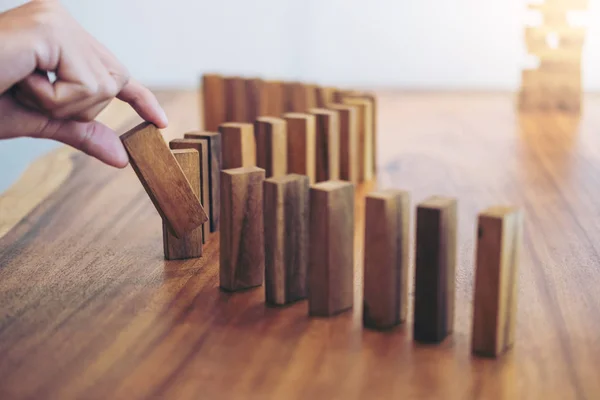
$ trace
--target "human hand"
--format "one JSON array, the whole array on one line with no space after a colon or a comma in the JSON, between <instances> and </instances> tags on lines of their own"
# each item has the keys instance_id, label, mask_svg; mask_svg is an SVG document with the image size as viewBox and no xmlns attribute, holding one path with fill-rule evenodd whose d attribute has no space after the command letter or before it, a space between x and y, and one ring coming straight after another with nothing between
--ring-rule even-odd
<instances>
[{"instance_id":1,"label":"human hand","mask_svg":"<svg viewBox=\"0 0 600 400\"><path fill-rule=\"evenodd\" d=\"M116 97L130 104L142 118L162 128L167 126L167 118L154 95L146 88L130 78L127 71L110 52L80 26L68 13L57 0L34 0L29 3L0 15L0 63L3 67L0 74L0 139L26 136L53 139L74 147L112 166L123 167L128 164L128 156L117 134L109 128L93 119ZM55 72L56 80L51 82L46 72Z\"/></svg>"}]
</instances>

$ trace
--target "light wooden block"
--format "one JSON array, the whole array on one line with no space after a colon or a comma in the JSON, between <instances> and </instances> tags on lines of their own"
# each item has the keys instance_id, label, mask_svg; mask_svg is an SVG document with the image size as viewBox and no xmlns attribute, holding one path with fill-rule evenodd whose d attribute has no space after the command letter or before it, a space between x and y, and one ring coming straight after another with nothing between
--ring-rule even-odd
<instances>
[{"instance_id":1,"label":"light wooden block","mask_svg":"<svg viewBox=\"0 0 600 400\"><path fill-rule=\"evenodd\" d=\"M315 115L316 121L316 181L321 182L331 180L338 180L340 176L339 170L340 164L340 126L338 112L324 109L310 109L310 114Z\"/></svg>"},{"instance_id":2,"label":"light wooden block","mask_svg":"<svg viewBox=\"0 0 600 400\"><path fill-rule=\"evenodd\" d=\"M248 117L246 85L245 78L237 77L225 77L226 118L226 122L249 122Z\"/></svg>"},{"instance_id":3,"label":"light wooden block","mask_svg":"<svg viewBox=\"0 0 600 400\"><path fill-rule=\"evenodd\" d=\"M203 122L204 130L216 131L219 125L226 122L226 110L225 87L224 79L221 75L213 74L204 74L202 78L202 86Z\"/></svg>"},{"instance_id":4,"label":"light wooden block","mask_svg":"<svg viewBox=\"0 0 600 400\"><path fill-rule=\"evenodd\" d=\"M371 121L372 125L371 132L371 149L372 157L373 175L376 175L377 171L377 147L378 125L378 102L377 97L374 93L364 92L349 91L344 93L343 92L343 96L351 98L359 98L368 99L371 103Z\"/></svg>"},{"instance_id":5,"label":"light wooden block","mask_svg":"<svg viewBox=\"0 0 600 400\"><path fill-rule=\"evenodd\" d=\"M287 113L283 116L287 124L287 151L288 173L294 173L308 176L311 185L316 182L316 118L313 114L297 113Z\"/></svg>"},{"instance_id":6,"label":"light wooden block","mask_svg":"<svg viewBox=\"0 0 600 400\"><path fill-rule=\"evenodd\" d=\"M280 118L272 117L258 117L255 122L254 127L256 146L256 165L261 168L265 169L267 178L275 177L279 177L287 174L287 132L286 121Z\"/></svg>"},{"instance_id":7,"label":"light wooden block","mask_svg":"<svg viewBox=\"0 0 600 400\"><path fill-rule=\"evenodd\" d=\"M256 166L256 145L253 124L247 123L225 123L218 128L221 135L222 149L222 169L229 169Z\"/></svg>"},{"instance_id":8,"label":"light wooden block","mask_svg":"<svg viewBox=\"0 0 600 400\"><path fill-rule=\"evenodd\" d=\"M358 111L357 107L349 105L331 104L329 108L338 113L340 129L340 147L339 154L340 164L339 171L341 180L345 180L357 184L359 181L359 168L360 166L358 156L359 151L358 120Z\"/></svg>"},{"instance_id":9,"label":"light wooden block","mask_svg":"<svg viewBox=\"0 0 600 400\"><path fill-rule=\"evenodd\" d=\"M348 96L343 98L343 103L349 105L356 106L358 109L358 121L359 131L358 135L359 139L359 162L361 166L359 173L359 181L369 181L373 179L374 163L373 154L373 106L371 101L367 98L351 97Z\"/></svg>"}]
</instances>

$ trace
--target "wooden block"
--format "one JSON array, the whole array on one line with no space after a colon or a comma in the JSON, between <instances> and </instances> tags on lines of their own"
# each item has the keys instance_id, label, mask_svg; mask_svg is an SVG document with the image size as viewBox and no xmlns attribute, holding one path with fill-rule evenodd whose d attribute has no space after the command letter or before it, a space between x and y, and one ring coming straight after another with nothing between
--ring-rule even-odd
<instances>
[{"instance_id":1,"label":"wooden block","mask_svg":"<svg viewBox=\"0 0 600 400\"><path fill-rule=\"evenodd\" d=\"M408 306L408 283L409 253L410 197L408 192L394 190L369 193L366 198L365 219L364 276L364 293L363 324L367 327L375 329L387 329L406 321Z\"/></svg>"},{"instance_id":2,"label":"wooden block","mask_svg":"<svg viewBox=\"0 0 600 400\"><path fill-rule=\"evenodd\" d=\"M202 99L203 109L203 125L205 130L216 131L219 125L226 122L225 82L222 76L215 74L204 74L202 80L202 91L203 95Z\"/></svg>"},{"instance_id":3,"label":"wooden block","mask_svg":"<svg viewBox=\"0 0 600 400\"><path fill-rule=\"evenodd\" d=\"M246 88L247 104L246 106L248 114L246 121L249 122L253 122L260 116L267 116L267 106L268 108L266 87L261 79L257 78L245 79Z\"/></svg>"},{"instance_id":4,"label":"wooden block","mask_svg":"<svg viewBox=\"0 0 600 400\"><path fill-rule=\"evenodd\" d=\"M413 335L415 340L421 342L440 342L453 331L455 286L457 218L457 203L455 199L442 197L433 197L418 205L417 210L415 281L414 314L414 328Z\"/></svg>"},{"instance_id":5,"label":"wooden block","mask_svg":"<svg viewBox=\"0 0 600 400\"><path fill-rule=\"evenodd\" d=\"M205 223L208 219L207 215L186 177L156 126L145 121L119 137L129 155L131 165L157 210L173 234L179 238Z\"/></svg>"},{"instance_id":6,"label":"wooden block","mask_svg":"<svg viewBox=\"0 0 600 400\"><path fill-rule=\"evenodd\" d=\"M310 232L308 281L309 287L308 299L309 303L309 315L314 316L331 316L349 309L353 307L354 247L354 184L337 180L314 184L310 190Z\"/></svg>"},{"instance_id":7,"label":"wooden block","mask_svg":"<svg viewBox=\"0 0 600 400\"><path fill-rule=\"evenodd\" d=\"M287 123L287 150L288 172L308 176L311 185L316 182L316 118L313 114L297 113L287 113L283 115Z\"/></svg>"},{"instance_id":8,"label":"wooden block","mask_svg":"<svg viewBox=\"0 0 600 400\"><path fill-rule=\"evenodd\" d=\"M292 174L283 177L267 179L264 184L264 192L265 268L266 303L276 305L284 305L307 297L307 288L308 246L309 212L309 180L307 176Z\"/></svg>"},{"instance_id":9,"label":"wooden block","mask_svg":"<svg viewBox=\"0 0 600 400\"><path fill-rule=\"evenodd\" d=\"M369 181L373 179L374 162L373 157L373 124L372 120L373 116L373 108L372 103L369 99L354 97L343 97L343 104L352 105L358 107L359 145L359 162L362 167L359 171L359 181Z\"/></svg>"},{"instance_id":10,"label":"wooden block","mask_svg":"<svg viewBox=\"0 0 600 400\"><path fill-rule=\"evenodd\" d=\"M521 249L523 217L522 212L516 208L506 207L493 207L480 213L478 220L474 301L472 333L472 350L474 354L490 357L496 357L513 346L517 305L517 287L518 265Z\"/></svg>"},{"instance_id":11,"label":"wooden block","mask_svg":"<svg viewBox=\"0 0 600 400\"><path fill-rule=\"evenodd\" d=\"M285 110L285 103L284 86L283 82L279 81L265 81L264 84L266 88L267 103L266 107L265 116L279 117L284 114Z\"/></svg>"},{"instance_id":12,"label":"wooden block","mask_svg":"<svg viewBox=\"0 0 600 400\"><path fill-rule=\"evenodd\" d=\"M359 147L358 138L358 111L357 107L349 105L331 104L329 108L338 113L340 124L340 148L339 153L340 165L339 169L340 173L340 179L354 183L358 183L358 174L360 166L358 156Z\"/></svg>"},{"instance_id":13,"label":"wooden block","mask_svg":"<svg viewBox=\"0 0 600 400\"><path fill-rule=\"evenodd\" d=\"M307 112L309 103L309 99L307 97L307 92L306 88L302 83L298 82L285 82L284 85L285 107L285 112L298 112L302 113Z\"/></svg>"},{"instance_id":14,"label":"wooden block","mask_svg":"<svg viewBox=\"0 0 600 400\"><path fill-rule=\"evenodd\" d=\"M255 141L254 128L253 124L247 123L225 123L218 128L221 134L222 154L222 169L229 169L245 167L256 166L256 145Z\"/></svg>"},{"instance_id":15,"label":"wooden block","mask_svg":"<svg viewBox=\"0 0 600 400\"><path fill-rule=\"evenodd\" d=\"M200 140L190 139L174 139L169 143L171 150L192 149L196 150L199 154L200 188L200 200L207 214L210 215L210 197L209 172L210 166L208 154L208 144ZM208 234L207 229L207 225L203 224L202 229L203 243L205 243Z\"/></svg>"},{"instance_id":16,"label":"wooden block","mask_svg":"<svg viewBox=\"0 0 600 400\"><path fill-rule=\"evenodd\" d=\"M242 168L223 170L221 174L221 215L220 238L220 287L227 291L236 291L258 286L262 284L264 279L264 255L263 184L265 177L265 171L257 167Z\"/></svg>"},{"instance_id":17,"label":"wooden block","mask_svg":"<svg viewBox=\"0 0 600 400\"><path fill-rule=\"evenodd\" d=\"M302 86L304 93L304 110L301 112L305 112L309 109L317 107L317 85L313 84L303 84Z\"/></svg>"},{"instance_id":18,"label":"wooden block","mask_svg":"<svg viewBox=\"0 0 600 400\"><path fill-rule=\"evenodd\" d=\"M267 178L284 176L287 172L287 134L286 121L280 118L270 117L259 117L255 122L254 128L256 144L256 165L261 168L265 169Z\"/></svg>"},{"instance_id":19,"label":"wooden block","mask_svg":"<svg viewBox=\"0 0 600 400\"><path fill-rule=\"evenodd\" d=\"M371 131L372 135L371 140L372 144L371 145L372 158L373 174L375 175L377 171L377 152L378 110L378 103L376 94L365 92L348 92L344 94L346 97L355 98L363 98L368 99L371 103L371 116L372 126Z\"/></svg>"},{"instance_id":20,"label":"wooden block","mask_svg":"<svg viewBox=\"0 0 600 400\"><path fill-rule=\"evenodd\" d=\"M321 108L327 108L334 103L334 95L337 89L332 87L328 87L316 86L316 107Z\"/></svg>"},{"instance_id":21,"label":"wooden block","mask_svg":"<svg viewBox=\"0 0 600 400\"><path fill-rule=\"evenodd\" d=\"M195 258L201 257L203 252L203 225L185 234L180 238L175 237L170 231L167 224L163 221L162 223L163 229L163 240L164 256L166 260L173 260ZM196 196L200 197L200 159L198 151L191 149L177 150L172 151L174 156L188 180Z\"/></svg>"},{"instance_id":22,"label":"wooden block","mask_svg":"<svg viewBox=\"0 0 600 400\"><path fill-rule=\"evenodd\" d=\"M222 168L222 155L221 150L222 146L221 135L219 132L192 132L184 134L184 138L200 140L206 142L208 150L209 172L210 228L210 232L215 232L219 229L220 203L220 172Z\"/></svg>"},{"instance_id":23,"label":"wooden block","mask_svg":"<svg viewBox=\"0 0 600 400\"><path fill-rule=\"evenodd\" d=\"M324 109L310 109L310 113L315 115L316 121L316 181L320 182L339 179L340 153L339 155L340 143L340 126L338 112Z\"/></svg>"},{"instance_id":24,"label":"wooden block","mask_svg":"<svg viewBox=\"0 0 600 400\"><path fill-rule=\"evenodd\" d=\"M248 118L246 84L244 79L240 77L225 77L226 109L226 122L251 122Z\"/></svg>"}]
</instances>

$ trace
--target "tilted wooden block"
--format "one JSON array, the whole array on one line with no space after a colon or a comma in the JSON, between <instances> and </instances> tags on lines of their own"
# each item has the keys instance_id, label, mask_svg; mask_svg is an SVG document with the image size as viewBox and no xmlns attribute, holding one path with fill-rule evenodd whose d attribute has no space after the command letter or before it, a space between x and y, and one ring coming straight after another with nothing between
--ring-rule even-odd
<instances>
[{"instance_id":1,"label":"tilted wooden block","mask_svg":"<svg viewBox=\"0 0 600 400\"><path fill-rule=\"evenodd\" d=\"M145 121L124 134L120 138L129 156L132 167L159 213L175 236L180 238L187 233L200 226L208 220L207 215L186 177L156 126Z\"/></svg>"},{"instance_id":2,"label":"tilted wooden block","mask_svg":"<svg viewBox=\"0 0 600 400\"><path fill-rule=\"evenodd\" d=\"M287 132L286 121L280 118L270 117L260 117L256 119L254 127L256 143L256 165L261 168L265 169L267 178L284 176L287 172Z\"/></svg>"},{"instance_id":3,"label":"tilted wooden block","mask_svg":"<svg viewBox=\"0 0 600 400\"><path fill-rule=\"evenodd\" d=\"M417 205L415 279L414 318L413 336L416 341L425 342L440 342L453 330L455 295L455 286L457 219L457 203L455 199L443 197L433 197Z\"/></svg>"},{"instance_id":4,"label":"tilted wooden block","mask_svg":"<svg viewBox=\"0 0 600 400\"><path fill-rule=\"evenodd\" d=\"M245 167L256 166L256 145L253 124L247 123L225 123L218 128L221 134L222 154L222 169L228 169Z\"/></svg>"},{"instance_id":5,"label":"tilted wooden block","mask_svg":"<svg viewBox=\"0 0 600 400\"><path fill-rule=\"evenodd\" d=\"M339 152L340 158L340 179L356 183L358 183L359 162L358 155L359 150L358 133L358 111L357 107L349 105L331 104L329 108L338 113L340 124L340 148Z\"/></svg>"},{"instance_id":6,"label":"tilted wooden block","mask_svg":"<svg viewBox=\"0 0 600 400\"><path fill-rule=\"evenodd\" d=\"M287 123L287 150L288 172L308 176L311 185L316 182L316 118L313 114L297 113L287 113L283 116Z\"/></svg>"},{"instance_id":7,"label":"tilted wooden block","mask_svg":"<svg viewBox=\"0 0 600 400\"><path fill-rule=\"evenodd\" d=\"M373 124L372 120L373 116L373 111L372 103L369 99L352 97L344 97L343 103L349 105L357 106L358 110L359 140L359 161L362 166L359 172L359 181L368 181L373 179L374 162L373 157Z\"/></svg>"},{"instance_id":8,"label":"tilted wooden block","mask_svg":"<svg viewBox=\"0 0 600 400\"><path fill-rule=\"evenodd\" d=\"M306 298L307 288L309 210L309 181L307 176L292 174L283 177L267 179L264 184L265 277L266 302L275 305L283 305Z\"/></svg>"},{"instance_id":9,"label":"tilted wooden block","mask_svg":"<svg viewBox=\"0 0 600 400\"><path fill-rule=\"evenodd\" d=\"M263 184L265 177L265 171L257 167L228 169L221 172L221 215L220 238L220 288L229 291L237 291L261 285L264 279L264 253Z\"/></svg>"},{"instance_id":10,"label":"tilted wooden block","mask_svg":"<svg viewBox=\"0 0 600 400\"><path fill-rule=\"evenodd\" d=\"M354 247L354 185L348 182L338 181L330 181L314 184L310 190L310 230L308 283L309 315L314 316L331 316L353 307Z\"/></svg>"},{"instance_id":11,"label":"tilted wooden block","mask_svg":"<svg viewBox=\"0 0 600 400\"><path fill-rule=\"evenodd\" d=\"M227 122L251 122L248 118L246 84L245 80L240 77L225 77L226 109L226 118Z\"/></svg>"},{"instance_id":12,"label":"tilted wooden block","mask_svg":"<svg viewBox=\"0 0 600 400\"><path fill-rule=\"evenodd\" d=\"M394 190L369 193L366 198L365 219L364 276L364 295L363 322L366 327L377 329L387 329L406 321L408 305L408 283L409 253L410 197L408 192Z\"/></svg>"},{"instance_id":13,"label":"tilted wooden block","mask_svg":"<svg viewBox=\"0 0 600 400\"><path fill-rule=\"evenodd\" d=\"M340 176L339 172L340 160L340 126L338 112L324 109L311 109L310 113L316 116L316 181L321 182L331 180L338 180Z\"/></svg>"},{"instance_id":14,"label":"tilted wooden block","mask_svg":"<svg viewBox=\"0 0 600 400\"><path fill-rule=\"evenodd\" d=\"M263 115L275 117L280 117L285 111L285 99L284 86L283 82L279 81L266 81L264 82L267 99L266 111Z\"/></svg>"},{"instance_id":15,"label":"tilted wooden block","mask_svg":"<svg viewBox=\"0 0 600 400\"><path fill-rule=\"evenodd\" d=\"M202 80L202 95L204 130L216 131L219 125L226 122L225 82L222 76L214 74L204 74Z\"/></svg>"},{"instance_id":16,"label":"tilted wooden block","mask_svg":"<svg viewBox=\"0 0 600 400\"><path fill-rule=\"evenodd\" d=\"M208 150L209 172L210 227L210 232L216 232L219 226L220 204L220 172L222 168L222 158L221 151L222 145L221 138L221 134L217 132L188 132L183 137L187 139L194 139L202 141L206 143Z\"/></svg>"},{"instance_id":17,"label":"tilted wooden block","mask_svg":"<svg viewBox=\"0 0 600 400\"><path fill-rule=\"evenodd\" d=\"M514 339L517 304L517 286L518 266L522 241L522 234L523 216L521 210L511 207L493 207L486 210L479 215L478 221L474 299L472 334L472 351L476 354L489 357L496 357L507 350L513 345Z\"/></svg>"},{"instance_id":18,"label":"tilted wooden block","mask_svg":"<svg viewBox=\"0 0 600 400\"><path fill-rule=\"evenodd\" d=\"M164 256L166 260L173 260L195 258L201 257L203 252L203 236L202 227L199 227L185 234L180 238L174 237L163 220L162 224L163 228L163 240ZM172 151L174 156L188 180L196 196L200 197L200 173L199 164L200 166L199 153L194 149L187 149L183 150L176 150Z\"/></svg>"}]
</instances>

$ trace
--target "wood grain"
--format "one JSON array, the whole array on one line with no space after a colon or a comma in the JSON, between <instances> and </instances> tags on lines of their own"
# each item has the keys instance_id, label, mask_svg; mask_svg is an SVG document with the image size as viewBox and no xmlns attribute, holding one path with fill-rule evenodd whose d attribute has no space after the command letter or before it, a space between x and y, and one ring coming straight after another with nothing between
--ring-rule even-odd
<instances>
[{"instance_id":1,"label":"wood grain","mask_svg":"<svg viewBox=\"0 0 600 400\"><path fill-rule=\"evenodd\" d=\"M256 166L256 143L253 124L247 123L225 123L218 128L221 135L222 149L222 169L228 169Z\"/></svg>"},{"instance_id":2,"label":"wood grain","mask_svg":"<svg viewBox=\"0 0 600 400\"><path fill-rule=\"evenodd\" d=\"M256 165L266 171L267 178L284 176L287 172L287 125L284 119L272 117L260 117L255 120L254 127L256 146Z\"/></svg>"},{"instance_id":3,"label":"wood grain","mask_svg":"<svg viewBox=\"0 0 600 400\"><path fill-rule=\"evenodd\" d=\"M200 226L208 220L207 215L198 198L193 191L183 172L169 149L160 132L154 125L147 123L142 123L120 136L129 156L131 165L160 215L167 223L170 230L176 237L180 237Z\"/></svg>"},{"instance_id":4,"label":"wood grain","mask_svg":"<svg viewBox=\"0 0 600 400\"><path fill-rule=\"evenodd\" d=\"M335 104L331 104L329 108L338 113L340 132L340 141L339 158L340 162L339 171L339 176L341 180L349 181L358 185L359 171L360 166L358 156L359 152L358 117L358 110L355 106Z\"/></svg>"},{"instance_id":5,"label":"wood grain","mask_svg":"<svg viewBox=\"0 0 600 400\"><path fill-rule=\"evenodd\" d=\"M283 82L279 81L266 80L264 83L267 100L266 110L264 115L274 117L280 117L284 114L285 110L285 97L284 86Z\"/></svg>"},{"instance_id":6,"label":"wood grain","mask_svg":"<svg viewBox=\"0 0 600 400\"><path fill-rule=\"evenodd\" d=\"M204 130L211 131L216 131L219 125L225 122L227 117L225 82L223 76L216 74L204 74L202 77L202 96L201 103L203 106L203 124Z\"/></svg>"},{"instance_id":7,"label":"wood grain","mask_svg":"<svg viewBox=\"0 0 600 400\"><path fill-rule=\"evenodd\" d=\"M359 144L359 161L362 167L359 173L359 181L368 181L374 178L373 172L374 168L373 151L373 108L372 103L369 99L349 96L346 96L342 99L344 104L356 106L358 108Z\"/></svg>"},{"instance_id":8,"label":"wood grain","mask_svg":"<svg viewBox=\"0 0 600 400\"><path fill-rule=\"evenodd\" d=\"M283 116L287 124L287 158L288 164L287 168L289 173L299 174L308 176L311 185L316 182L316 155L317 151L316 144L316 119L314 115L302 113L286 113Z\"/></svg>"},{"instance_id":9,"label":"wood grain","mask_svg":"<svg viewBox=\"0 0 600 400\"><path fill-rule=\"evenodd\" d=\"M312 109L308 111L315 116L316 126L316 181L320 182L339 179L340 155L340 126L338 113L334 111L323 109Z\"/></svg>"},{"instance_id":10,"label":"wood grain","mask_svg":"<svg viewBox=\"0 0 600 400\"><path fill-rule=\"evenodd\" d=\"M353 91L351 92L346 92L343 96L351 98L359 98L368 99L371 104L371 117L372 127L371 134L372 132L371 150L372 158L373 174L377 174L378 157L377 159L378 151L378 121L379 117L378 108L378 103L377 94L370 92L359 92Z\"/></svg>"},{"instance_id":11,"label":"wood grain","mask_svg":"<svg viewBox=\"0 0 600 400\"><path fill-rule=\"evenodd\" d=\"M248 122L252 122L261 116L268 116L268 99L267 101L268 92L263 80L259 78L245 78L246 92L246 106L248 114L246 120Z\"/></svg>"},{"instance_id":12,"label":"wood grain","mask_svg":"<svg viewBox=\"0 0 600 400\"><path fill-rule=\"evenodd\" d=\"M246 83L244 78L238 76L224 77L225 87L226 115L226 122L236 122L240 123L245 122L251 122L248 118L249 112L248 112Z\"/></svg>"}]
</instances>

